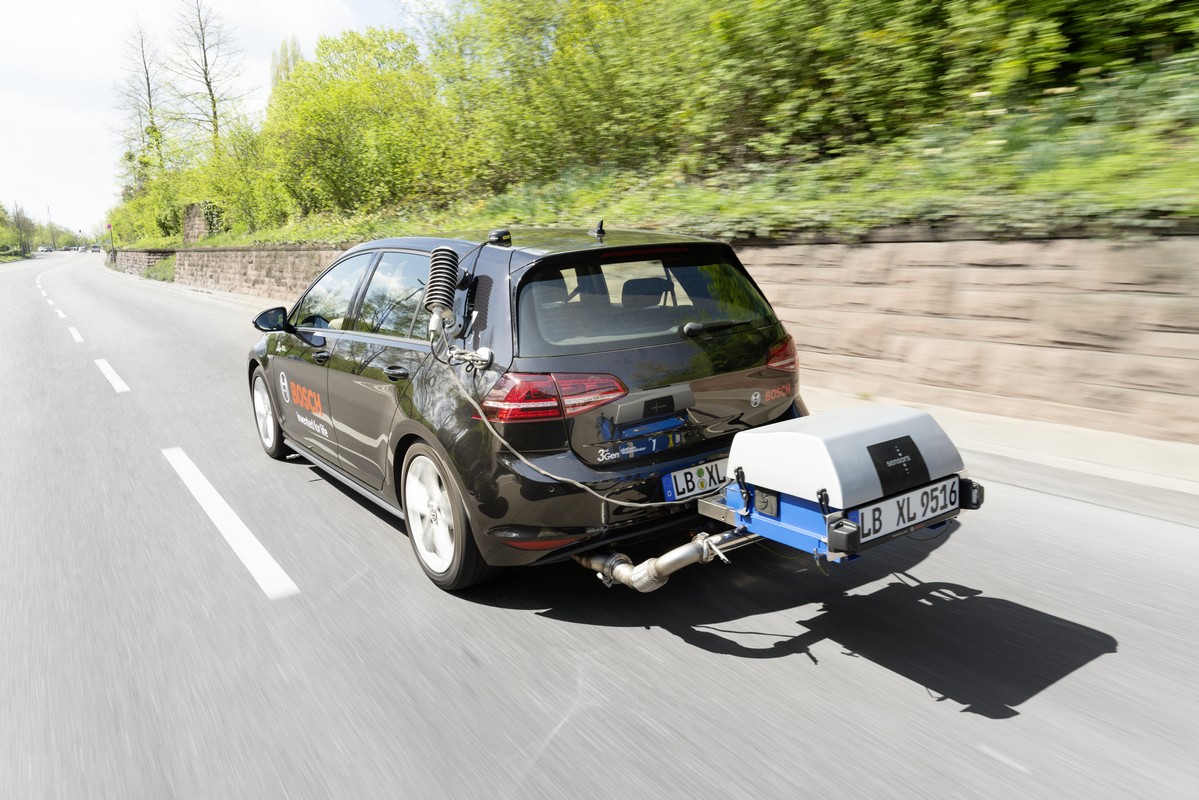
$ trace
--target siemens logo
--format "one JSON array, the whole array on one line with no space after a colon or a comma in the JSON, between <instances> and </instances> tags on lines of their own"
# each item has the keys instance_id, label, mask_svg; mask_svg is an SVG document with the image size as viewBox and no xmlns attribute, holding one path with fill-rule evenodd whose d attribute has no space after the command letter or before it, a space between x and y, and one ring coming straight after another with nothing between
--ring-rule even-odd
<instances>
[{"instance_id":1,"label":"siemens logo","mask_svg":"<svg viewBox=\"0 0 1199 800\"><path fill-rule=\"evenodd\" d=\"M887 467L893 467L910 462L912 457L908 455L903 455L901 457L889 460L885 462Z\"/></svg>"}]
</instances>

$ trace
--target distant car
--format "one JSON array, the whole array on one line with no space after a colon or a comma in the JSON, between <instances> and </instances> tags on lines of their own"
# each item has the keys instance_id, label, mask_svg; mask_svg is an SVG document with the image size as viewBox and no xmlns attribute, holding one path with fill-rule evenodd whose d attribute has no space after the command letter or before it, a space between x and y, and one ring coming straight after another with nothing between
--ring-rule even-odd
<instances>
[{"instance_id":1,"label":"distant car","mask_svg":"<svg viewBox=\"0 0 1199 800\"><path fill-rule=\"evenodd\" d=\"M483 241L454 238L395 238L365 243L346 252L318 277L293 307L264 310L253 322L264 334L249 354L245 369L261 445L273 459L297 452L338 479L404 518L412 547L426 575L442 589L458 590L487 579L502 566L550 562L626 540L693 531L708 522L697 513L696 498L719 489L735 432L807 414L799 392L795 343L729 245L693 237L652 233L541 229L491 232Z\"/></svg>"},{"instance_id":2,"label":"distant car","mask_svg":"<svg viewBox=\"0 0 1199 800\"><path fill-rule=\"evenodd\" d=\"M95 253L99 253L100 249L99 245L93 244L90 249L91 252Z\"/></svg>"},{"instance_id":3,"label":"distant car","mask_svg":"<svg viewBox=\"0 0 1199 800\"><path fill-rule=\"evenodd\" d=\"M38 248L37 252L53 252L53 249L51 247L43 245Z\"/></svg>"}]
</instances>

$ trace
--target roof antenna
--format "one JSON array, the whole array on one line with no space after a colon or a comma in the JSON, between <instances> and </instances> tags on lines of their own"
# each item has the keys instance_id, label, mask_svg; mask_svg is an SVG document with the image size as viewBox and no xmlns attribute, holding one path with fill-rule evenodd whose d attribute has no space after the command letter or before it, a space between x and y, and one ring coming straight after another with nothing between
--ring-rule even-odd
<instances>
[{"instance_id":1,"label":"roof antenna","mask_svg":"<svg viewBox=\"0 0 1199 800\"><path fill-rule=\"evenodd\" d=\"M603 227L603 220L601 219L596 229L589 231L589 235L595 236L598 243L602 244L605 235L605 231Z\"/></svg>"}]
</instances>

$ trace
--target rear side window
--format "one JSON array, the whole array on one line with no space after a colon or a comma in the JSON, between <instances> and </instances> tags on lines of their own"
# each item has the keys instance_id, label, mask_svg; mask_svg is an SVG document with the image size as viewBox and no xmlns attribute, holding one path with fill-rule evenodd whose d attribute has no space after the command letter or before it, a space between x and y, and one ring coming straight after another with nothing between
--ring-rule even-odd
<instances>
[{"instance_id":1,"label":"rear side window","mask_svg":"<svg viewBox=\"0 0 1199 800\"><path fill-rule=\"evenodd\" d=\"M766 325L775 320L767 302L739 268L724 262L699 263L693 258L593 261L587 263L543 265L521 286L518 303L518 331L520 355L531 356L594 352L678 341L686 323Z\"/></svg>"},{"instance_id":2,"label":"rear side window","mask_svg":"<svg viewBox=\"0 0 1199 800\"><path fill-rule=\"evenodd\" d=\"M382 256L368 286L354 330L365 332L377 333L407 338L426 338L429 318L421 303L429 272L429 259L428 255L400 252L386 252Z\"/></svg>"}]
</instances>

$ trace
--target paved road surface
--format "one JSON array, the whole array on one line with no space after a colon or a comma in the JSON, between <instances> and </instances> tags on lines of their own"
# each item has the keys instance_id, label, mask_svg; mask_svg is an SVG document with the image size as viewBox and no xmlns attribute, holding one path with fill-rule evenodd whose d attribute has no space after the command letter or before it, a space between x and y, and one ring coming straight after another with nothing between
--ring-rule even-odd
<instances>
[{"instance_id":1,"label":"paved road surface","mask_svg":"<svg viewBox=\"0 0 1199 800\"><path fill-rule=\"evenodd\" d=\"M6 332L0 367L0 798L601 798L617 796L720 798L1193 798L1199 795L1199 692L1195 679L1199 560L1196 497L980 455L973 474L988 485L988 502L951 538L903 542L823 576L807 561L753 547L735 553L733 566L692 567L653 596L605 588L574 564L520 572L461 596L444 595L423 578L399 524L299 462L272 463L256 442L243 368L258 302L151 282L106 270L96 254L59 253L0 268L0 305ZM262 585L237 553L252 540L294 588ZM176 466L179 450L225 505L209 516Z\"/></svg>"}]
</instances>

